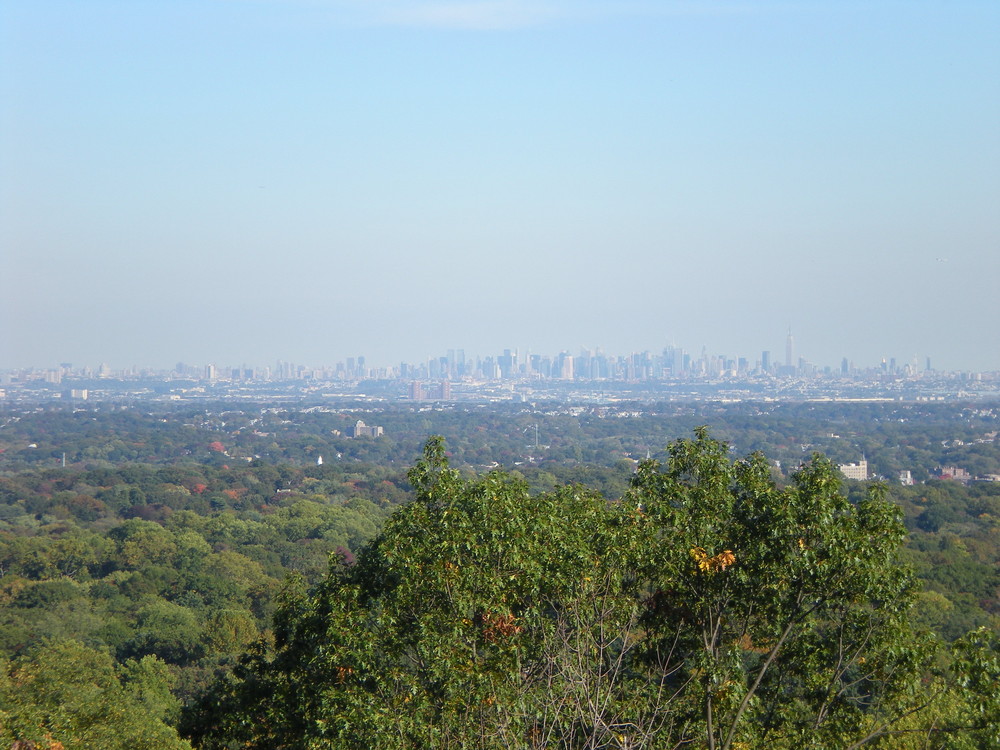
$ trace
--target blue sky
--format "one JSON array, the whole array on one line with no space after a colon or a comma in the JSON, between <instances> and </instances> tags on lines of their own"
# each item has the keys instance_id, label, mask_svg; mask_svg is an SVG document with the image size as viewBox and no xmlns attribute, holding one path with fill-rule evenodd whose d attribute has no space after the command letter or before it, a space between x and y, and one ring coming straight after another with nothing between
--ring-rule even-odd
<instances>
[{"instance_id":1,"label":"blue sky","mask_svg":"<svg viewBox=\"0 0 1000 750\"><path fill-rule=\"evenodd\" d=\"M931 356L936 368L1000 370L1000 2L603 2L430 2L395 0L0 1L0 368L74 364L272 363L278 359L316 366L363 353L373 365L418 360L455 348L486 355L508 347L547 353L597 346L615 354L675 345L754 358L764 348L780 354L790 324L801 355L820 365Z\"/></svg>"}]
</instances>

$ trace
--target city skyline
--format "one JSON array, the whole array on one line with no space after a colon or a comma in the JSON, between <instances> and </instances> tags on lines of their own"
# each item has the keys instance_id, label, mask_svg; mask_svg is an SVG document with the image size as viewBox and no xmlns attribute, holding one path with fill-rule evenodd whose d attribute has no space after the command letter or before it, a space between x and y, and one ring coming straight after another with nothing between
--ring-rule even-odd
<instances>
[{"instance_id":1,"label":"city skyline","mask_svg":"<svg viewBox=\"0 0 1000 750\"><path fill-rule=\"evenodd\" d=\"M52 365L64 361L166 367L175 362L325 362L363 352L374 362L414 361L457 344L485 355L514 345L542 353L598 346L621 353L676 345L785 360L785 331L792 325L796 355L823 364L931 357L941 369L1000 371L1000 3L978 0L943 3L770 3L763 0L656 1L568 0L294 0L153 2L35 0L3 5L0 28L0 369Z\"/></svg>"},{"instance_id":2,"label":"city skyline","mask_svg":"<svg viewBox=\"0 0 1000 750\"><path fill-rule=\"evenodd\" d=\"M192 374L206 377L229 379L231 371L237 379L265 376L269 378L293 377L292 372L346 372L349 377L367 377L369 373L377 377L436 379L442 377L436 369L439 364L453 377L471 374L484 363L494 364L506 379L512 367L537 373L530 365L531 360L546 361L546 376L559 377L558 368L567 357L570 362L568 379L573 379L573 360L600 359L615 363L646 358L664 362L667 369L677 373L710 375L722 371L740 375L761 374L779 375L837 373L850 374L879 372L913 375L928 371L945 372L994 373L999 371L957 367L938 362L929 354L914 354L908 357L887 354L873 361L862 361L846 356L815 360L800 355L790 328L785 339L783 355L772 348L749 352L741 349L725 352L706 346L690 349L672 344L625 351L604 347L559 348L552 351L540 351L527 347L511 347L484 351L452 346L415 359L397 358L385 360L371 358L363 351L350 355L332 354L321 360L294 360L275 358L268 361L210 359L206 361L178 359L171 364L95 362L91 358L75 362L66 360L20 367L5 367L0 362L0 373L60 371L66 374L87 372L97 375L146 372ZM423 367L424 374L414 375L415 369Z\"/></svg>"}]
</instances>

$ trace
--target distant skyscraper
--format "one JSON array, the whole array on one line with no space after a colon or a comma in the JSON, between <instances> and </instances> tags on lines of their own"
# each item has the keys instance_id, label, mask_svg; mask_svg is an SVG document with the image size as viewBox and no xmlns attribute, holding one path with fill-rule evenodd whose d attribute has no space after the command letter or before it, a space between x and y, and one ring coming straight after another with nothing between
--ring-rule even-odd
<instances>
[{"instance_id":1,"label":"distant skyscraper","mask_svg":"<svg viewBox=\"0 0 1000 750\"><path fill-rule=\"evenodd\" d=\"M574 380L574 357L566 352L560 354L561 363L560 370L560 377L564 380Z\"/></svg>"},{"instance_id":2,"label":"distant skyscraper","mask_svg":"<svg viewBox=\"0 0 1000 750\"><path fill-rule=\"evenodd\" d=\"M791 332L791 328L789 327L786 343L785 362L785 367L793 367L795 362L794 355L794 339Z\"/></svg>"},{"instance_id":3,"label":"distant skyscraper","mask_svg":"<svg viewBox=\"0 0 1000 750\"><path fill-rule=\"evenodd\" d=\"M503 354L496 359L500 369L501 377L505 379L509 378L515 373L517 364L517 355L512 353L510 349L505 349Z\"/></svg>"},{"instance_id":4,"label":"distant skyscraper","mask_svg":"<svg viewBox=\"0 0 1000 750\"><path fill-rule=\"evenodd\" d=\"M677 347L672 350L672 360L671 365L672 373L675 377L680 375L686 370L685 359L685 354L683 348Z\"/></svg>"},{"instance_id":5,"label":"distant skyscraper","mask_svg":"<svg viewBox=\"0 0 1000 750\"><path fill-rule=\"evenodd\" d=\"M761 368L763 372L767 373L771 372L772 367L771 358L771 353L768 349L761 352Z\"/></svg>"}]
</instances>

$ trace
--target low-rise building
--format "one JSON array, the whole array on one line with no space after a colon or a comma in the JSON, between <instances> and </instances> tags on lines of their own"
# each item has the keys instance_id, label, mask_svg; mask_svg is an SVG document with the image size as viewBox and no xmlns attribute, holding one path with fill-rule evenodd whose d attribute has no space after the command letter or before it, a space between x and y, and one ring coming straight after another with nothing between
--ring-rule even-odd
<instances>
[{"instance_id":1,"label":"low-rise building","mask_svg":"<svg viewBox=\"0 0 1000 750\"><path fill-rule=\"evenodd\" d=\"M384 434L383 427L379 426L368 426L364 421L359 419L354 427L347 429L347 436L351 438L364 437L376 438Z\"/></svg>"},{"instance_id":2,"label":"low-rise building","mask_svg":"<svg viewBox=\"0 0 1000 750\"><path fill-rule=\"evenodd\" d=\"M863 458L857 463L840 464L838 468L844 476L848 479L863 481L868 480L868 467L866 459Z\"/></svg>"}]
</instances>

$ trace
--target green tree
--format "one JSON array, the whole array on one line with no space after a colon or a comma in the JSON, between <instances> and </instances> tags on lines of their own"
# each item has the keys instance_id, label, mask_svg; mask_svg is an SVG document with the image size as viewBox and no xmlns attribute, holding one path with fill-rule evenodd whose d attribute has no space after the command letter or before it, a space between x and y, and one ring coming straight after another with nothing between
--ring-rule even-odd
<instances>
[{"instance_id":1,"label":"green tree","mask_svg":"<svg viewBox=\"0 0 1000 750\"><path fill-rule=\"evenodd\" d=\"M201 656L203 633L196 616L190 609L162 599L152 599L137 610L137 620L135 633L125 649L127 653L136 655L153 654L168 662L185 665Z\"/></svg>"},{"instance_id":2,"label":"green tree","mask_svg":"<svg viewBox=\"0 0 1000 750\"><path fill-rule=\"evenodd\" d=\"M922 697L910 695L931 655L932 645L911 633L907 618L914 591L911 573L896 564L896 553L906 534L897 511L875 487L864 501L852 506L840 493L841 478L833 464L818 455L794 476L790 487L775 487L766 461L758 454L733 464L726 448L699 429L697 439L674 442L666 469L649 460L641 465L626 501L641 514L646 528L643 572L654 591L645 624L656 647L674 649L674 682L683 681L681 706L687 715L686 736L712 749L750 746L855 747L888 734L896 720L919 707Z\"/></svg>"},{"instance_id":3,"label":"green tree","mask_svg":"<svg viewBox=\"0 0 1000 750\"><path fill-rule=\"evenodd\" d=\"M165 665L152 657L130 662L119 669L109 655L85 647L73 640L44 646L11 662L0 662L0 743L9 748L19 741L42 747L64 747L68 750L103 748L110 750L180 750L191 747L164 720L178 708L169 691L171 680Z\"/></svg>"},{"instance_id":4,"label":"green tree","mask_svg":"<svg viewBox=\"0 0 1000 750\"><path fill-rule=\"evenodd\" d=\"M783 489L774 484L768 464L758 454L733 463L726 447L699 430L694 439L674 442L666 465L643 462L625 498L613 503L577 485L533 496L525 483L499 471L468 481L448 466L441 439L432 439L409 476L417 498L394 514L381 534L350 567L335 560L326 579L312 592L289 588L275 617L273 651L261 644L187 716L187 728L203 747L530 748L850 748L887 742L905 734L937 695L920 681L931 673L934 644L910 631L907 618L914 591L912 577L895 559L905 533L898 513L877 488L855 505L842 496L837 468L818 455ZM965 670L970 684L986 685L990 672L975 658Z\"/></svg>"}]
</instances>

